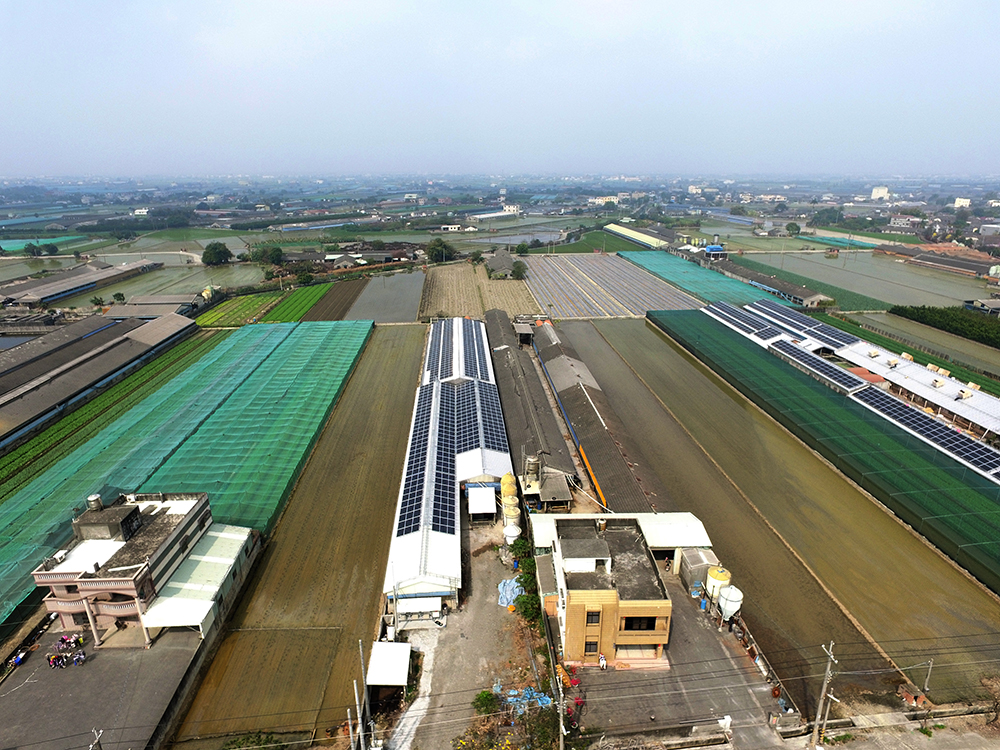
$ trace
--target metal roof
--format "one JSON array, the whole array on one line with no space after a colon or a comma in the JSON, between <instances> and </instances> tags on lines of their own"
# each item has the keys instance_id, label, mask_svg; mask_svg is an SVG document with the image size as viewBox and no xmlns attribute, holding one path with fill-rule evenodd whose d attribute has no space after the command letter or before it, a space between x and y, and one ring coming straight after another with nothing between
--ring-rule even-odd
<instances>
[{"instance_id":1,"label":"metal roof","mask_svg":"<svg viewBox=\"0 0 1000 750\"><path fill-rule=\"evenodd\" d=\"M1000 433L1000 400L990 394L971 388L964 382L928 369L924 366L903 358L898 354L866 342L859 342L836 351L839 356L853 364L864 367L893 384L908 391L991 432ZM972 394L962 399L961 391Z\"/></svg>"}]
</instances>

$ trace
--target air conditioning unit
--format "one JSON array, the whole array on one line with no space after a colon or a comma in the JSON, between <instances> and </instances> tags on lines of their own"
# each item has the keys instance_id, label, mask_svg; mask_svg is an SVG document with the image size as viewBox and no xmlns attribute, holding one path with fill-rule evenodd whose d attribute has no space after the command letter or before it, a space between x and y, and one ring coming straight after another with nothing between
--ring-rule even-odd
<instances>
[{"instance_id":1,"label":"air conditioning unit","mask_svg":"<svg viewBox=\"0 0 1000 750\"><path fill-rule=\"evenodd\" d=\"M962 400L970 398L973 394L972 390L960 389L956 400Z\"/></svg>"},{"instance_id":2,"label":"air conditioning unit","mask_svg":"<svg viewBox=\"0 0 1000 750\"><path fill-rule=\"evenodd\" d=\"M945 381L944 380L939 378L935 378L933 381L933 386L936 388L941 388L945 385Z\"/></svg>"},{"instance_id":3,"label":"air conditioning unit","mask_svg":"<svg viewBox=\"0 0 1000 750\"><path fill-rule=\"evenodd\" d=\"M933 372L938 372L939 370L938 366L932 363L927 363L926 368L927 369Z\"/></svg>"},{"instance_id":4,"label":"air conditioning unit","mask_svg":"<svg viewBox=\"0 0 1000 750\"><path fill-rule=\"evenodd\" d=\"M939 367L938 372L939 374L945 377L949 377L950 376L950 372L949 370L941 369Z\"/></svg>"},{"instance_id":5,"label":"air conditioning unit","mask_svg":"<svg viewBox=\"0 0 1000 750\"><path fill-rule=\"evenodd\" d=\"M878 358L879 354L879 350L870 350L868 354L870 358L874 359Z\"/></svg>"},{"instance_id":6,"label":"air conditioning unit","mask_svg":"<svg viewBox=\"0 0 1000 750\"><path fill-rule=\"evenodd\" d=\"M968 387L974 390L980 390L980 385L977 384L972 382L968 382L970 383L967 383Z\"/></svg>"},{"instance_id":7,"label":"air conditioning unit","mask_svg":"<svg viewBox=\"0 0 1000 750\"><path fill-rule=\"evenodd\" d=\"M914 359L912 355L908 353L904 352L900 355L902 359L912 362Z\"/></svg>"},{"instance_id":8,"label":"air conditioning unit","mask_svg":"<svg viewBox=\"0 0 1000 750\"><path fill-rule=\"evenodd\" d=\"M893 358L888 361L888 364L890 368L894 368L898 365L899 361L897 358Z\"/></svg>"}]
</instances>

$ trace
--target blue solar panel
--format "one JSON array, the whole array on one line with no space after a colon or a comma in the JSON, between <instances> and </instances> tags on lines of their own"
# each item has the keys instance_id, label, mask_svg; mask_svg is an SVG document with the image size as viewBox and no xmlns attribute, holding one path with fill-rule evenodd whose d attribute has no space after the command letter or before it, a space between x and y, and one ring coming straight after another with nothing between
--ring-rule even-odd
<instances>
[{"instance_id":1,"label":"blue solar panel","mask_svg":"<svg viewBox=\"0 0 1000 750\"><path fill-rule=\"evenodd\" d=\"M471 381L466 381L457 387L456 410L456 453L461 453L481 446L480 432L475 383Z\"/></svg>"},{"instance_id":2,"label":"blue solar panel","mask_svg":"<svg viewBox=\"0 0 1000 750\"><path fill-rule=\"evenodd\" d=\"M773 317L778 318L781 322L786 323L794 330L801 331L806 331L819 325L819 322L786 306L767 300L762 299L751 304L750 308L758 311L765 312Z\"/></svg>"},{"instance_id":3,"label":"blue solar panel","mask_svg":"<svg viewBox=\"0 0 1000 750\"><path fill-rule=\"evenodd\" d=\"M714 315L728 323L740 331L749 335L754 332L754 328L736 318L729 315L725 310L721 309L715 305L711 305L707 307Z\"/></svg>"},{"instance_id":4,"label":"blue solar panel","mask_svg":"<svg viewBox=\"0 0 1000 750\"><path fill-rule=\"evenodd\" d=\"M770 326L761 330L754 332L755 337L765 341L781 335L782 332L775 328Z\"/></svg>"},{"instance_id":5,"label":"blue solar panel","mask_svg":"<svg viewBox=\"0 0 1000 750\"><path fill-rule=\"evenodd\" d=\"M443 323L439 322L432 325L430 340L428 345L426 370L429 372L432 379L436 379L439 371L440 353L441 340L443 329Z\"/></svg>"},{"instance_id":6,"label":"blue solar panel","mask_svg":"<svg viewBox=\"0 0 1000 750\"><path fill-rule=\"evenodd\" d=\"M491 450L505 453L509 452L500 402L497 389L494 384L480 381L478 385L479 398L485 448Z\"/></svg>"},{"instance_id":7,"label":"blue solar panel","mask_svg":"<svg viewBox=\"0 0 1000 750\"><path fill-rule=\"evenodd\" d=\"M942 450L966 462L987 473L992 473L1000 468L1000 453L985 444L975 440L877 388L867 388L852 395L855 399L877 411L889 419L924 437Z\"/></svg>"},{"instance_id":8,"label":"blue solar panel","mask_svg":"<svg viewBox=\"0 0 1000 750\"><path fill-rule=\"evenodd\" d=\"M771 348L782 353L802 365L815 374L832 383L848 391L866 386L868 383L855 375L786 340L778 340L771 344Z\"/></svg>"},{"instance_id":9,"label":"blue solar panel","mask_svg":"<svg viewBox=\"0 0 1000 750\"><path fill-rule=\"evenodd\" d=\"M473 325L476 343L477 358L479 363L479 377L483 380L489 380L490 378L486 352L487 344L484 333L484 326L478 322L474 322Z\"/></svg>"},{"instance_id":10,"label":"blue solar panel","mask_svg":"<svg viewBox=\"0 0 1000 750\"><path fill-rule=\"evenodd\" d=\"M449 534L455 534L457 510L457 493L455 459L455 428L456 388L449 384L442 384L440 392L438 434L435 468L431 526L432 530Z\"/></svg>"},{"instance_id":11,"label":"blue solar panel","mask_svg":"<svg viewBox=\"0 0 1000 750\"><path fill-rule=\"evenodd\" d=\"M833 349L839 349L845 345L842 341L829 335L824 324L808 331L807 334L810 338L814 339L824 344Z\"/></svg>"},{"instance_id":12,"label":"blue solar panel","mask_svg":"<svg viewBox=\"0 0 1000 750\"><path fill-rule=\"evenodd\" d=\"M401 536L418 530L421 523L422 508L428 444L428 435L433 397L433 385L427 385L419 388L411 433L400 503L400 511L396 535Z\"/></svg>"},{"instance_id":13,"label":"blue solar panel","mask_svg":"<svg viewBox=\"0 0 1000 750\"><path fill-rule=\"evenodd\" d=\"M463 359L465 372L465 376L471 378L479 378L478 356L476 356L475 323L466 317L462 322L463 346Z\"/></svg>"},{"instance_id":14,"label":"blue solar panel","mask_svg":"<svg viewBox=\"0 0 1000 750\"><path fill-rule=\"evenodd\" d=\"M753 330L760 330L771 325L767 320L728 303L721 301L713 304L711 308L717 312L721 312L729 318L738 320Z\"/></svg>"},{"instance_id":15,"label":"blue solar panel","mask_svg":"<svg viewBox=\"0 0 1000 750\"><path fill-rule=\"evenodd\" d=\"M443 328L442 335L441 357L439 378L442 380L452 377L453 373L453 329L452 320L441 322Z\"/></svg>"}]
</instances>

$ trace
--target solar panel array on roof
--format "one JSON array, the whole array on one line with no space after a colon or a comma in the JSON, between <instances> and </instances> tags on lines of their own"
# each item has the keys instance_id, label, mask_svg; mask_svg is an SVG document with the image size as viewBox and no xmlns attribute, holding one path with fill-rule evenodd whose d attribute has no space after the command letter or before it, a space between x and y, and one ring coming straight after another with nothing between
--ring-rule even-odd
<instances>
[{"instance_id":1,"label":"solar panel array on roof","mask_svg":"<svg viewBox=\"0 0 1000 750\"><path fill-rule=\"evenodd\" d=\"M476 322L473 326L477 356L479 367L479 377L483 380L490 380L490 371L487 362L487 343L483 324Z\"/></svg>"},{"instance_id":2,"label":"solar panel array on roof","mask_svg":"<svg viewBox=\"0 0 1000 750\"><path fill-rule=\"evenodd\" d=\"M450 534L454 534L457 509L455 466L455 427L456 387L449 384L442 384L440 393L438 425L431 526L434 531Z\"/></svg>"},{"instance_id":3,"label":"solar panel array on roof","mask_svg":"<svg viewBox=\"0 0 1000 750\"><path fill-rule=\"evenodd\" d=\"M441 341L442 337L445 333L445 322L441 321L432 325L430 339L428 346L425 370L429 373L432 380L437 378L439 372Z\"/></svg>"},{"instance_id":4,"label":"solar panel array on roof","mask_svg":"<svg viewBox=\"0 0 1000 750\"><path fill-rule=\"evenodd\" d=\"M475 332L480 328L470 319L467 318L462 320L463 351L463 357L466 377L475 378L480 377L479 370L479 361L477 355Z\"/></svg>"},{"instance_id":5,"label":"solar panel array on roof","mask_svg":"<svg viewBox=\"0 0 1000 750\"><path fill-rule=\"evenodd\" d=\"M455 450L457 454L480 447L480 431L477 404L476 382L468 381L457 387L456 412L456 433Z\"/></svg>"},{"instance_id":6,"label":"solar panel array on roof","mask_svg":"<svg viewBox=\"0 0 1000 750\"><path fill-rule=\"evenodd\" d=\"M442 381L453 376L454 341L451 328L452 326L451 321L444 321L438 325L448 326L443 331L442 345L441 350L440 373L439 377Z\"/></svg>"},{"instance_id":7,"label":"solar panel array on roof","mask_svg":"<svg viewBox=\"0 0 1000 750\"><path fill-rule=\"evenodd\" d=\"M769 326L752 334L757 338L766 341L781 336L783 332L773 327Z\"/></svg>"},{"instance_id":8,"label":"solar panel array on roof","mask_svg":"<svg viewBox=\"0 0 1000 750\"><path fill-rule=\"evenodd\" d=\"M742 332L749 335L772 326L769 321L723 301L718 301L707 306L706 310L714 316L735 327Z\"/></svg>"},{"instance_id":9,"label":"solar panel array on roof","mask_svg":"<svg viewBox=\"0 0 1000 750\"><path fill-rule=\"evenodd\" d=\"M477 385L480 407L480 417L483 428L484 448L503 453L509 453L505 429L497 387L491 383L480 381Z\"/></svg>"},{"instance_id":10,"label":"solar panel array on roof","mask_svg":"<svg viewBox=\"0 0 1000 750\"><path fill-rule=\"evenodd\" d=\"M749 310L757 312L801 335L814 339L834 349L853 344L860 340L856 337L835 327L825 324L787 307L776 303L770 300L759 300L748 306Z\"/></svg>"},{"instance_id":11,"label":"solar panel array on roof","mask_svg":"<svg viewBox=\"0 0 1000 750\"><path fill-rule=\"evenodd\" d=\"M866 388L852 395L858 401L900 425L912 431L946 452L988 474L994 474L1000 467L1000 453L985 444L975 440L877 388Z\"/></svg>"},{"instance_id":12,"label":"solar panel array on roof","mask_svg":"<svg viewBox=\"0 0 1000 750\"><path fill-rule=\"evenodd\" d=\"M400 510L396 536L401 536L418 530L421 522L423 494L424 490L431 409L433 398L433 385L427 385L419 388L410 437L410 442L405 469L400 501Z\"/></svg>"},{"instance_id":13,"label":"solar panel array on roof","mask_svg":"<svg viewBox=\"0 0 1000 750\"><path fill-rule=\"evenodd\" d=\"M785 355L815 374L844 390L850 392L869 385L866 381L797 345L785 340L779 340L771 344L771 348Z\"/></svg>"}]
</instances>

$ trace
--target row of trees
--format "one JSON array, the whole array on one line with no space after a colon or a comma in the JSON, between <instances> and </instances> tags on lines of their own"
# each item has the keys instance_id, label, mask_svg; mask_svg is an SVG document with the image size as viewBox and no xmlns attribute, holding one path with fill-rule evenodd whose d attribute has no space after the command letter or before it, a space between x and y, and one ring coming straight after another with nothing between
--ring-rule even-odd
<instances>
[{"instance_id":1,"label":"row of trees","mask_svg":"<svg viewBox=\"0 0 1000 750\"><path fill-rule=\"evenodd\" d=\"M1000 319L995 317L957 307L898 306L894 306L888 312L992 347L1000 349Z\"/></svg>"}]
</instances>

